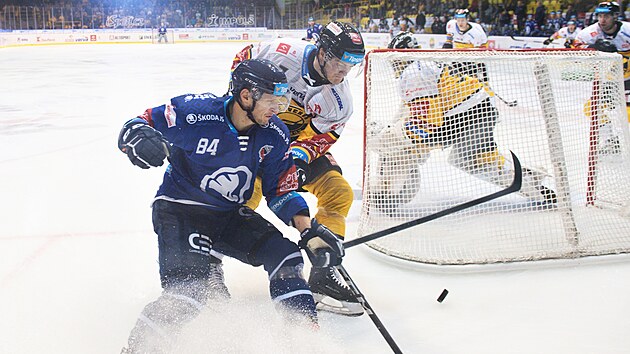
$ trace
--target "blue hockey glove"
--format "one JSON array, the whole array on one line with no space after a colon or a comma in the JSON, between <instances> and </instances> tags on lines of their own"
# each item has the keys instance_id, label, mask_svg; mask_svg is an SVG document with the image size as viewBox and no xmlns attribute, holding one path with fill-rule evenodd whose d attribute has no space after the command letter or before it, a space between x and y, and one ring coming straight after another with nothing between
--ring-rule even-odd
<instances>
[{"instance_id":1,"label":"blue hockey glove","mask_svg":"<svg viewBox=\"0 0 630 354\"><path fill-rule=\"evenodd\" d=\"M298 244L300 248L305 250L311 262L313 267L317 267L322 268L336 266L340 264L345 253L341 240L331 231L325 226L318 223L316 219L312 219L310 228L305 229L301 234L301 239Z\"/></svg>"},{"instance_id":2,"label":"blue hockey glove","mask_svg":"<svg viewBox=\"0 0 630 354\"><path fill-rule=\"evenodd\" d=\"M133 164L147 170L150 166L157 167L162 166L164 160L169 154L169 144L159 131L156 130L140 119L133 119L126 123L120 133L118 141L118 146L121 151L125 153Z\"/></svg>"}]
</instances>

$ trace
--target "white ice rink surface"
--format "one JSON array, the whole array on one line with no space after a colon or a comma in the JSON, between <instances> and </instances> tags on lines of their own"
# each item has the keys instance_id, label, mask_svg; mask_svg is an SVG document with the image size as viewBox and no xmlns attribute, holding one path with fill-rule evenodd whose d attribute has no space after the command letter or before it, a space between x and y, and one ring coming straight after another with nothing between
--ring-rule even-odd
<instances>
[{"instance_id":1,"label":"white ice rink surface","mask_svg":"<svg viewBox=\"0 0 630 354\"><path fill-rule=\"evenodd\" d=\"M163 169L142 170L133 166L115 146L119 129L126 120L181 93L226 92L231 59L245 43L211 44L54 46L0 49L0 281L0 353L61 353L66 354L119 353L141 309L160 294L156 239L152 230L149 204L161 180ZM362 246L348 250L344 264L404 353L630 353L630 258L622 256L542 263L532 267L494 266L448 273L393 261ZM348 318L321 313L321 331L315 334L303 332L281 322L269 301L265 271L226 259L226 280L234 298L228 306L208 308L189 326L179 342L180 353L386 353L391 351L368 317ZM352 77L356 114L332 152L355 187L361 177L362 115L362 77ZM442 304L435 301L444 287L451 292ZM356 227L356 215L350 223L350 237Z\"/></svg>"}]
</instances>

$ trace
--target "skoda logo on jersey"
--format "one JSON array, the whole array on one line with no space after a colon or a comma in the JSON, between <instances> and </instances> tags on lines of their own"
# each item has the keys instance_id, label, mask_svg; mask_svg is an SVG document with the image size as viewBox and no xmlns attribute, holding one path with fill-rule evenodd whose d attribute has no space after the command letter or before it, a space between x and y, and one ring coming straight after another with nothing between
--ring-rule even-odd
<instances>
[{"instance_id":1,"label":"skoda logo on jersey","mask_svg":"<svg viewBox=\"0 0 630 354\"><path fill-rule=\"evenodd\" d=\"M344 52L343 57L342 55L341 61L349 63L353 65L360 64L363 60L364 56L360 54L355 54L347 52Z\"/></svg>"},{"instance_id":2,"label":"skoda logo on jersey","mask_svg":"<svg viewBox=\"0 0 630 354\"><path fill-rule=\"evenodd\" d=\"M213 114L195 114L191 113L186 116L186 121L190 124L194 124L198 121L219 121L223 122L224 120L223 116L221 116Z\"/></svg>"},{"instance_id":3,"label":"skoda logo on jersey","mask_svg":"<svg viewBox=\"0 0 630 354\"><path fill-rule=\"evenodd\" d=\"M200 186L201 190L207 193L211 193L213 191L228 200L235 203L240 204L244 203L246 200L244 196L251 186L253 178L253 174L247 166L239 166L237 167L222 167L210 175L205 175L202 180Z\"/></svg>"}]
</instances>

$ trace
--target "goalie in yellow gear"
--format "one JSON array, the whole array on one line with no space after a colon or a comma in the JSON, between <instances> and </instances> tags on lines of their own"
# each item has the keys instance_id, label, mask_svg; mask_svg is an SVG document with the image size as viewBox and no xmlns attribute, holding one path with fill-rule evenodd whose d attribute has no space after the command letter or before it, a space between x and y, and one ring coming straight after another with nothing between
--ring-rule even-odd
<instances>
[{"instance_id":1,"label":"goalie in yellow gear","mask_svg":"<svg viewBox=\"0 0 630 354\"><path fill-rule=\"evenodd\" d=\"M507 186L512 181L513 165L511 160L500 153L493 135L499 116L491 90L475 75L463 74L449 65L428 61L397 61L405 67L393 70L400 72L399 82L403 105L398 115L399 119L388 126L378 128L370 127L368 134L377 135L375 147L379 154L379 173L376 183L370 183L373 192L370 196L381 210L389 214L395 214L398 207L410 201L419 189L420 178L416 175L418 169L428 158L432 150L450 148L448 164L482 179L501 186ZM542 185L543 179L547 176L544 172L523 167L523 186L519 194L533 201L548 204L557 203L555 191ZM393 38L390 48L401 42L401 38ZM402 150L392 151L391 145L401 146ZM407 39L405 43L414 43Z\"/></svg>"}]
</instances>

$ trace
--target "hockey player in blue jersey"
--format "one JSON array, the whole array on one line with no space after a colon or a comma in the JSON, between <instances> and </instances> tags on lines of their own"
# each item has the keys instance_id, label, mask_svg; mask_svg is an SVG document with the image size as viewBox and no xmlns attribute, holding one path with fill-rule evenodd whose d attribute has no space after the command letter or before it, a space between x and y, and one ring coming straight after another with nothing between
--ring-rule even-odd
<instances>
[{"instance_id":1,"label":"hockey player in blue jersey","mask_svg":"<svg viewBox=\"0 0 630 354\"><path fill-rule=\"evenodd\" d=\"M158 30L158 43L161 43L163 39L164 41L165 39L165 43L168 43L167 30L167 28L165 24L161 24L161 25Z\"/></svg>"},{"instance_id":2,"label":"hockey player in blue jersey","mask_svg":"<svg viewBox=\"0 0 630 354\"><path fill-rule=\"evenodd\" d=\"M310 41L316 41L318 40L320 35L323 28L324 27L320 24L316 23L313 17L309 17L306 37L302 38L303 40Z\"/></svg>"},{"instance_id":3,"label":"hockey player in blue jersey","mask_svg":"<svg viewBox=\"0 0 630 354\"><path fill-rule=\"evenodd\" d=\"M306 201L296 192L298 175L289 152L289 131L276 114L287 109L291 99L285 74L269 60L252 59L243 62L233 71L229 95L218 97L210 93L182 95L174 98L167 104L146 110L144 114L127 122L119 135L118 146L134 165L145 168L162 166L165 157L170 162L153 203L153 223L159 246L159 271L163 294L145 307L130 335L125 353L160 353L165 351L179 328L197 315L208 300L221 295L213 287L211 255L225 255L254 266L263 266L269 277L269 289L272 300L292 319L317 329L317 316L312 294L302 274L303 261L300 248L304 249L315 267L328 267L340 264L344 253L341 241L326 227L310 217ZM271 224L254 211L243 205L251 196L257 174L261 175L268 206L285 223L291 223L301 234L299 246L287 239Z\"/></svg>"}]
</instances>

